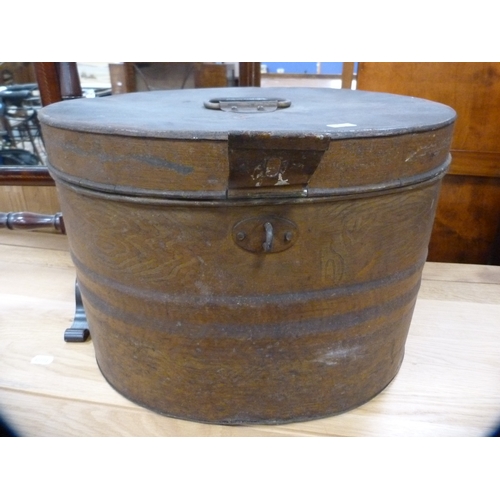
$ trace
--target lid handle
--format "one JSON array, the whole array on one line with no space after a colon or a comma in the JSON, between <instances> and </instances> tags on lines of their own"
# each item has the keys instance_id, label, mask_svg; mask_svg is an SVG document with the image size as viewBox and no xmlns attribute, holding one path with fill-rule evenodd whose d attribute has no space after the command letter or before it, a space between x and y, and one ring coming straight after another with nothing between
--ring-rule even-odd
<instances>
[{"instance_id":1,"label":"lid handle","mask_svg":"<svg viewBox=\"0 0 500 500\"><path fill-rule=\"evenodd\" d=\"M276 110L290 107L291 101L286 99L278 98L252 97L243 97L239 98L215 98L203 103L206 109L218 110L241 113L266 112L271 112Z\"/></svg>"}]
</instances>

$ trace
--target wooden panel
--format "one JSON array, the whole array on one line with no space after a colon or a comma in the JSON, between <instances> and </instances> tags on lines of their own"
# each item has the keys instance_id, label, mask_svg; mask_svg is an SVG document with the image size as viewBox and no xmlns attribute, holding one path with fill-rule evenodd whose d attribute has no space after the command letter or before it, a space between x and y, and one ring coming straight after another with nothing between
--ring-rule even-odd
<instances>
[{"instance_id":1,"label":"wooden panel","mask_svg":"<svg viewBox=\"0 0 500 500\"><path fill-rule=\"evenodd\" d=\"M450 174L459 175L486 177L495 177L500 178L500 153L494 152L467 151L453 150L452 155L452 164L450 168Z\"/></svg>"},{"instance_id":2,"label":"wooden panel","mask_svg":"<svg viewBox=\"0 0 500 500\"><path fill-rule=\"evenodd\" d=\"M46 166L18 165L9 165L5 166L0 166L0 186L54 186L54 181L50 175Z\"/></svg>"},{"instance_id":3,"label":"wooden panel","mask_svg":"<svg viewBox=\"0 0 500 500\"><path fill-rule=\"evenodd\" d=\"M448 175L443 181L433 232L431 237L428 260L442 262L481 263L492 263L493 244L500 219L500 180L491 178Z\"/></svg>"},{"instance_id":4,"label":"wooden panel","mask_svg":"<svg viewBox=\"0 0 500 500\"><path fill-rule=\"evenodd\" d=\"M261 85L260 70L260 62L239 62L239 86L254 86L258 87Z\"/></svg>"},{"instance_id":5,"label":"wooden panel","mask_svg":"<svg viewBox=\"0 0 500 500\"><path fill-rule=\"evenodd\" d=\"M186 89L191 88L226 87L230 84L228 77L228 64L192 62L164 62L140 63L124 63L128 69L132 68L135 72L135 90L139 91L152 90ZM111 75L113 81L113 72Z\"/></svg>"},{"instance_id":6,"label":"wooden panel","mask_svg":"<svg viewBox=\"0 0 500 500\"><path fill-rule=\"evenodd\" d=\"M365 63L359 63L358 78L358 89L410 95L444 103L455 109L458 114L451 151L453 159L449 174L445 179L432 236L429 260L482 264L498 262L494 257L499 251L500 195L500 63Z\"/></svg>"},{"instance_id":7,"label":"wooden panel","mask_svg":"<svg viewBox=\"0 0 500 500\"><path fill-rule=\"evenodd\" d=\"M118 94L132 92L136 92L136 78L133 63L126 62L124 63L110 63L109 66L110 77L112 88L112 94Z\"/></svg>"},{"instance_id":8,"label":"wooden panel","mask_svg":"<svg viewBox=\"0 0 500 500\"><path fill-rule=\"evenodd\" d=\"M42 105L45 106L62 100L58 73L57 68L57 63L53 62L38 62L34 64L36 74L36 78L38 83Z\"/></svg>"},{"instance_id":9,"label":"wooden panel","mask_svg":"<svg viewBox=\"0 0 500 500\"><path fill-rule=\"evenodd\" d=\"M228 83L227 74L227 66L223 64L205 63L197 63L194 70L195 86L197 88L227 87Z\"/></svg>"},{"instance_id":10,"label":"wooden panel","mask_svg":"<svg viewBox=\"0 0 500 500\"><path fill-rule=\"evenodd\" d=\"M434 100L448 105L455 109L458 115L452 149L476 151L500 151L500 142L498 138L500 127L500 63L360 63L358 73L358 89L378 91L409 95Z\"/></svg>"},{"instance_id":11,"label":"wooden panel","mask_svg":"<svg viewBox=\"0 0 500 500\"><path fill-rule=\"evenodd\" d=\"M52 214L60 211L59 204L57 197L56 188L52 186L43 187L35 186L0 186L0 211L6 212L27 211L41 213Z\"/></svg>"}]
</instances>

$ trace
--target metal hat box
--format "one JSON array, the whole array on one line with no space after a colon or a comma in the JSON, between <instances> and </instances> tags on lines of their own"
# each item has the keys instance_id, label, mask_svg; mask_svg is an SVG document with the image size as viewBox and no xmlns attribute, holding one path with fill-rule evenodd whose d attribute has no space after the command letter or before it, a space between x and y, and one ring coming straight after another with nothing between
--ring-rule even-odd
<instances>
[{"instance_id":1,"label":"metal hat box","mask_svg":"<svg viewBox=\"0 0 500 500\"><path fill-rule=\"evenodd\" d=\"M441 182L450 162L449 151L455 112L445 105L411 97L348 90L293 88L231 88L146 92L62 102L44 108L40 114L52 174L56 182L72 254L100 370L109 383L127 398L162 414L197 421L227 424L283 423L325 417L352 409L373 398L392 381L400 367L427 251Z\"/></svg>"}]
</instances>

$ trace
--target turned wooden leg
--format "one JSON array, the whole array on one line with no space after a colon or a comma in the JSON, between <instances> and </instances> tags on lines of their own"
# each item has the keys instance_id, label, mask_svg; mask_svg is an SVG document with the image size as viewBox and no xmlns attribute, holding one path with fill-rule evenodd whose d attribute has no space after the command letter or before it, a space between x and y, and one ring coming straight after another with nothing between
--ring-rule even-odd
<instances>
[{"instance_id":1,"label":"turned wooden leg","mask_svg":"<svg viewBox=\"0 0 500 500\"><path fill-rule=\"evenodd\" d=\"M10 212L8 213L0 212L0 228L5 228L13 230L21 229L24 230L30 230L48 228L52 228L59 232L65 234L65 229L62 213L57 213L53 215L39 214L28 212Z\"/></svg>"}]
</instances>

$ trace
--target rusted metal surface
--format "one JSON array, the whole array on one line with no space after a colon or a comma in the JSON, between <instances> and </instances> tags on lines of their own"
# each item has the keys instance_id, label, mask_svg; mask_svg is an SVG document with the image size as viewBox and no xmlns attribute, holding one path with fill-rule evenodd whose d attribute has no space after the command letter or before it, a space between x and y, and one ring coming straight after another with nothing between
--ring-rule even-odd
<instances>
[{"instance_id":1,"label":"rusted metal surface","mask_svg":"<svg viewBox=\"0 0 500 500\"><path fill-rule=\"evenodd\" d=\"M288 422L328 416L359 406L377 394L394 378L400 366L425 259L440 183L447 169L454 113L448 107L398 96L377 95L320 89L282 90L281 95L292 102L291 107L260 115L206 110L202 103L211 92L199 92L196 129L191 129L193 93L159 93L153 111L170 101L162 110L163 122L134 121L129 98L123 100L123 114L115 99L98 125L83 105L47 108L42 119L52 173L56 180L83 299L101 371L111 385L128 398L163 414L200 421L232 424ZM324 117L312 127L319 102L327 109L333 100L336 123L359 123L326 133ZM187 109L184 116L177 113L183 99ZM237 96L250 90L255 97L257 89L238 89ZM354 115L347 111L359 99ZM266 185L255 186L261 176Z\"/></svg>"}]
</instances>

